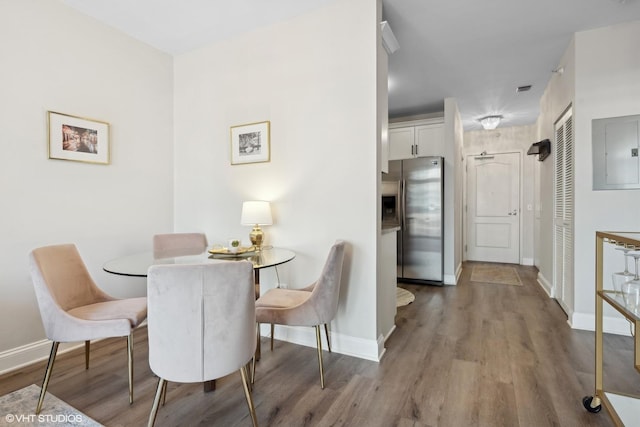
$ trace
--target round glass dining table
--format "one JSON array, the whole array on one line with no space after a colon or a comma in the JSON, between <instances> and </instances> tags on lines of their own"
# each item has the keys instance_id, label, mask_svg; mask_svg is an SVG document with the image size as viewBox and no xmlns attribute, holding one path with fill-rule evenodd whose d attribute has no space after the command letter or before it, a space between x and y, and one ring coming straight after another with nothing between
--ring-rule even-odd
<instances>
[{"instance_id":1,"label":"round glass dining table","mask_svg":"<svg viewBox=\"0 0 640 427\"><path fill-rule=\"evenodd\" d=\"M154 255L153 251L138 253L114 259L106 262L103 266L103 270L109 273L126 276L147 277L148 268L154 265L179 264L192 264L224 262L246 260L252 262L254 270L254 276L256 291L256 300L260 295L260 280L259 273L262 268L274 267L289 262L295 258L295 252L286 249L270 247L266 247L259 251L234 254L211 253L207 250L199 254L191 255L170 254L165 252L162 256ZM215 390L215 380L204 382L204 390L207 392ZM260 359L260 346L256 347L256 360Z\"/></svg>"},{"instance_id":2,"label":"round glass dining table","mask_svg":"<svg viewBox=\"0 0 640 427\"><path fill-rule=\"evenodd\" d=\"M253 265L255 274L256 284L259 284L259 270L287 263L295 258L295 252L286 249L271 247L267 247L258 252L249 252L241 254L223 254L215 253L213 254L208 251L193 255L178 255L164 254L161 256L154 256L153 251L138 253L114 259L106 262L103 266L104 271L114 274L139 277L146 277L148 270L152 265L171 264L196 264L201 263L246 260L250 261Z\"/></svg>"}]
</instances>

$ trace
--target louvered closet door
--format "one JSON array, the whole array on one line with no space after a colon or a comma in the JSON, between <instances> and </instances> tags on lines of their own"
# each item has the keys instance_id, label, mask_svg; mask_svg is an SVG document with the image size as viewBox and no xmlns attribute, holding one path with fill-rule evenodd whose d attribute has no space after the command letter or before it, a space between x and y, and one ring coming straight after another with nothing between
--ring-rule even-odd
<instances>
[{"instance_id":1,"label":"louvered closet door","mask_svg":"<svg viewBox=\"0 0 640 427\"><path fill-rule=\"evenodd\" d=\"M574 238L573 233L574 211L574 149L572 119L572 110L568 109L555 125L556 148L555 153L555 178L554 225L554 296L567 314L571 317L573 304Z\"/></svg>"}]
</instances>

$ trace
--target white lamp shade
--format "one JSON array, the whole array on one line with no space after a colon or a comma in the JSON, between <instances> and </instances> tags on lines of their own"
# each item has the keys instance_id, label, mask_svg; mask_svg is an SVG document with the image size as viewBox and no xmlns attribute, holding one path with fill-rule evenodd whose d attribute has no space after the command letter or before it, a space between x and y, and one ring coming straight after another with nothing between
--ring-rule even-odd
<instances>
[{"instance_id":1,"label":"white lamp shade","mask_svg":"<svg viewBox=\"0 0 640 427\"><path fill-rule=\"evenodd\" d=\"M273 224L270 206L269 202L265 201L245 201L242 208L241 221L241 225L271 225Z\"/></svg>"}]
</instances>

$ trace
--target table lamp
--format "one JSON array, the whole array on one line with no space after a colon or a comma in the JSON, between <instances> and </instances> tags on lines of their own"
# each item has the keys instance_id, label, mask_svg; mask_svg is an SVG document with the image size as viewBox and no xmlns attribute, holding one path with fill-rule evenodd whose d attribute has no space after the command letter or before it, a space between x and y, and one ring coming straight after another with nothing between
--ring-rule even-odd
<instances>
[{"instance_id":1,"label":"table lamp","mask_svg":"<svg viewBox=\"0 0 640 427\"><path fill-rule=\"evenodd\" d=\"M257 251L261 250L264 239L264 234L259 225L271 225L273 224L270 206L269 202L265 201L245 201L242 206L241 223L243 225L249 225L253 226L250 236L251 243L255 247Z\"/></svg>"}]
</instances>

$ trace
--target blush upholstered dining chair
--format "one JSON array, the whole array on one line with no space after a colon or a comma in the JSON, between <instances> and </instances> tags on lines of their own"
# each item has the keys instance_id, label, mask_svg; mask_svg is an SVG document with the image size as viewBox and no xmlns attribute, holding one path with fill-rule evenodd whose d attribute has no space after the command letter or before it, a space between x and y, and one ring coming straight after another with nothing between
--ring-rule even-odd
<instances>
[{"instance_id":1,"label":"blush upholstered dining chair","mask_svg":"<svg viewBox=\"0 0 640 427\"><path fill-rule=\"evenodd\" d=\"M255 300L253 266L249 261L221 261L216 263L169 265L156 265L149 268L147 281L149 362L151 370L159 377L158 385L150 415L148 425L154 426L160 403L166 394L167 381L186 383L203 382L220 378L239 370L253 426L258 426L250 390L246 366L253 356L256 348L255 331Z\"/></svg>"},{"instance_id":2,"label":"blush upholstered dining chair","mask_svg":"<svg viewBox=\"0 0 640 427\"><path fill-rule=\"evenodd\" d=\"M29 255L30 271L46 335L53 342L35 414L40 412L52 371L59 343L85 341L85 366L89 369L90 340L112 337L127 337L129 393L129 401L133 404L133 330L145 320L147 312L147 299L143 297L137 298L117 299L105 293L94 283L74 243L35 248Z\"/></svg>"},{"instance_id":3,"label":"blush upholstered dining chair","mask_svg":"<svg viewBox=\"0 0 640 427\"><path fill-rule=\"evenodd\" d=\"M260 323L265 323L294 326L315 326L318 359L320 374L321 388L324 389L324 370L322 356L320 325L325 325L333 319L337 311L339 296L345 247L345 241L338 240L332 247L320 276L315 283L303 289L293 289L275 288L268 291L256 301L256 320L258 324L258 332ZM324 329L327 334L327 341L329 341L328 330ZM253 377L255 375L255 363Z\"/></svg>"},{"instance_id":4,"label":"blush upholstered dining chair","mask_svg":"<svg viewBox=\"0 0 640 427\"><path fill-rule=\"evenodd\" d=\"M208 245L205 233L169 233L167 234L158 234L153 236L153 249L155 258L171 257L181 255L194 255L202 253Z\"/></svg>"}]
</instances>

